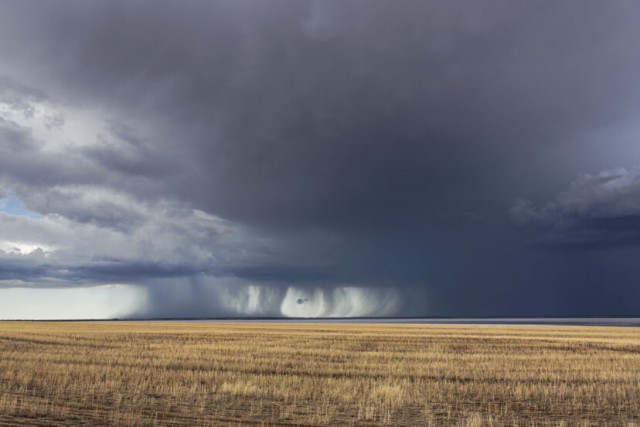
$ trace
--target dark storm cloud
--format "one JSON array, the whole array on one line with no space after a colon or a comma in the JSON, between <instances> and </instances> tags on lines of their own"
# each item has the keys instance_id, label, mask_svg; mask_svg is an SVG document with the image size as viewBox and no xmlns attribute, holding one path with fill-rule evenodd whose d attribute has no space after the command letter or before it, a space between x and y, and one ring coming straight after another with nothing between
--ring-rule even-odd
<instances>
[{"instance_id":1,"label":"dark storm cloud","mask_svg":"<svg viewBox=\"0 0 640 427\"><path fill-rule=\"evenodd\" d=\"M107 134L97 134L97 143L84 150L87 158L107 170L128 176L141 177L154 179L177 173L178 165L161 155L149 142L142 139L136 135L134 130L125 125L117 123L109 123Z\"/></svg>"},{"instance_id":2,"label":"dark storm cloud","mask_svg":"<svg viewBox=\"0 0 640 427\"><path fill-rule=\"evenodd\" d=\"M429 4L403 1L401 6L382 3L333 3L281 2L270 4L189 3L150 8L146 3L111 2L97 6L72 3L27 9L17 17L31 23L20 30L29 47L51 62L49 72L85 102L107 102L130 113L163 115L152 120L170 123L169 141L154 143L160 148L182 146L208 185L194 186L188 178L173 190L217 213L251 222L350 227L373 222L376 226L397 225L396 216L408 225L430 213L436 198L505 166L504 160L558 141L567 134L631 113L628 105L637 105L639 88L634 83L640 55L625 42L636 37L634 3L619 3L611 7L598 7L598 3L543 3L532 5L500 2Z\"/></svg>"},{"instance_id":3,"label":"dark storm cloud","mask_svg":"<svg viewBox=\"0 0 640 427\"><path fill-rule=\"evenodd\" d=\"M640 6L634 1L448 2L298 1L254 2L38 2L5 3L0 14L0 64L0 98L16 116L0 122L0 176L30 210L58 216L92 232L119 236L91 255L113 258L118 240L127 234L157 250L152 262L140 251L120 254L100 272L68 254L64 264L87 279L130 277L135 281L166 276L223 275L277 286L391 286L401 290L428 289L424 313L505 313L511 309L544 314L567 306L555 296L558 287L574 290L582 264L540 269L548 257L522 248L504 213L518 196L547 198L571 174L614 167L590 152L581 138L614 127L631 128L640 107L640 50L635 42L640 35ZM631 196L618 193L596 202L589 193L581 203L560 199L539 210L521 202L512 209L513 217L533 230L533 240L595 242L635 241L637 211L624 216L616 206ZM207 225L210 234L189 231L197 221L195 211L226 219L245 241L220 242L221 225ZM45 142L18 113L50 124L61 135ZM640 161L640 153L621 148L617 161ZM597 202L606 206L599 215L592 212ZM613 133L603 144L617 147ZM603 275L627 283L603 268ZM226 253L224 263L210 254ZM187 255L176 259L170 249ZM250 256L242 253L257 244ZM180 235L179 244L167 243Z\"/></svg>"},{"instance_id":4,"label":"dark storm cloud","mask_svg":"<svg viewBox=\"0 0 640 427\"><path fill-rule=\"evenodd\" d=\"M537 243L570 247L622 245L640 245L640 173L637 169L631 170L619 168L581 177L572 184L568 190L558 194L554 200L539 208L535 208L530 201L520 200L511 208L512 220L518 225L533 232Z\"/></svg>"}]
</instances>

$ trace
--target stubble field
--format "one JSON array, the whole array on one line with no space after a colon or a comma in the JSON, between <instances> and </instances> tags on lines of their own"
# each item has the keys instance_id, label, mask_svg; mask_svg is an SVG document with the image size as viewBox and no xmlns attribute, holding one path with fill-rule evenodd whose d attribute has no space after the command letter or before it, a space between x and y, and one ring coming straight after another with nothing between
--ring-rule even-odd
<instances>
[{"instance_id":1,"label":"stubble field","mask_svg":"<svg viewBox=\"0 0 640 427\"><path fill-rule=\"evenodd\" d=\"M640 329L615 327L436 325L385 325L98 322L92 323L0 322L0 426L21 424L38 426L155 425L189 426L206 425L391 425L395 426L442 425L480 426L491 425L640 425Z\"/></svg>"}]
</instances>

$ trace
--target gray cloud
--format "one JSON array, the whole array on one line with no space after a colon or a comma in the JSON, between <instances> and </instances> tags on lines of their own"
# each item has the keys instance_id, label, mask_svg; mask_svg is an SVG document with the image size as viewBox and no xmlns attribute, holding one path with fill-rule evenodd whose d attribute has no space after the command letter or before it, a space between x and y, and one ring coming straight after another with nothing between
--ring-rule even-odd
<instances>
[{"instance_id":1,"label":"gray cloud","mask_svg":"<svg viewBox=\"0 0 640 427\"><path fill-rule=\"evenodd\" d=\"M636 169L628 170L625 167L601 172L593 175L584 175L573 182L568 190L558 194L554 200L539 208L535 208L532 203L521 199L512 207L510 213L515 224L533 231L538 243L563 246L636 245L640 244L640 171Z\"/></svg>"},{"instance_id":2,"label":"gray cloud","mask_svg":"<svg viewBox=\"0 0 640 427\"><path fill-rule=\"evenodd\" d=\"M237 288L244 305L265 298L263 313L277 313L289 290L302 289L292 301L313 297L335 307L355 294L382 312L387 309L371 300L390 298L384 289L394 288L396 313L449 314L533 314L571 308L568 297L583 280L584 262L546 269L549 254L523 250L504 213L515 198L530 194L542 200L575 173L640 162L640 152L621 141L633 138L640 96L637 71L640 67L638 4L634 1L446 2L391 2L353 1L206 2L103 2L60 1L55 3L9 2L0 7L0 186L15 193L26 208L45 215L38 221L0 216L0 239L24 248L1 256L5 280L82 284L122 281L147 287L152 292L147 313L209 312L214 308L186 297L179 309L171 309L172 289L202 289L203 301ZM520 201L511 216L533 234L530 239L559 245L634 242L635 211L624 217L623 208L633 197L634 183L614 190L590 176L541 209ZM603 266L598 272L626 288L627 279ZM244 295L249 286L263 286L266 290ZM355 299L341 312L357 312ZM32 245L47 245L40 254Z\"/></svg>"}]
</instances>

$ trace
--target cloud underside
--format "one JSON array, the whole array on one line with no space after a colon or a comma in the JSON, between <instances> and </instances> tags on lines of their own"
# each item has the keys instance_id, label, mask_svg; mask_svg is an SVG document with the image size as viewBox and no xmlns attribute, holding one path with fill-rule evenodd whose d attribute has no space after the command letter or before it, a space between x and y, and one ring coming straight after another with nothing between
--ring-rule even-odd
<instances>
[{"instance_id":1,"label":"cloud underside","mask_svg":"<svg viewBox=\"0 0 640 427\"><path fill-rule=\"evenodd\" d=\"M640 245L640 170L636 169L628 170L623 167L590 175L585 175L573 182L568 190L558 194L554 200L539 208L534 207L531 202L521 199L510 210L513 221L518 225L533 234L533 243L556 246L571 247L601 247L621 245Z\"/></svg>"}]
</instances>

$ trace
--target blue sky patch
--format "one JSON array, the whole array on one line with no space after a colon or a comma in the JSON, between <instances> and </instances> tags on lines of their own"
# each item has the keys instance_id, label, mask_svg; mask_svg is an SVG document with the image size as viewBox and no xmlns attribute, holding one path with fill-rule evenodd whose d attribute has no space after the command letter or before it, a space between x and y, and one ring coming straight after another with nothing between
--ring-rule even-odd
<instances>
[{"instance_id":1,"label":"blue sky patch","mask_svg":"<svg viewBox=\"0 0 640 427\"><path fill-rule=\"evenodd\" d=\"M33 211L26 209L19 200L18 200L13 192L7 192L4 196L0 198L0 212L11 215L16 216L22 216L37 219L43 218L43 215Z\"/></svg>"}]
</instances>

